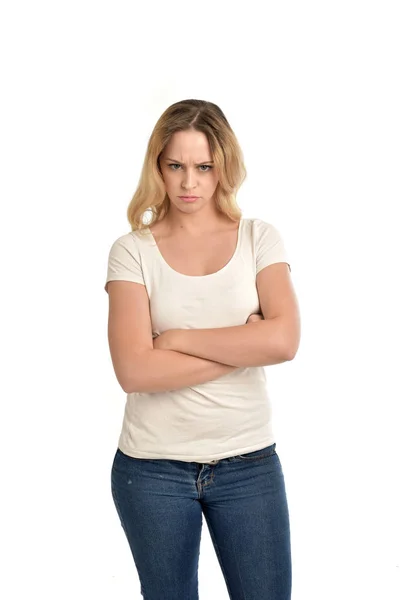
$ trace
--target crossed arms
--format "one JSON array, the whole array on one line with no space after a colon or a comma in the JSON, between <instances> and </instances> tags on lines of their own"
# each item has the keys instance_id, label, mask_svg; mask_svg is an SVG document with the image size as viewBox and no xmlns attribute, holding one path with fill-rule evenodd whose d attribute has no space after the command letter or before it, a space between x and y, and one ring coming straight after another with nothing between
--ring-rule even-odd
<instances>
[{"instance_id":1,"label":"crossed arms","mask_svg":"<svg viewBox=\"0 0 400 600\"><path fill-rule=\"evenodd\" d=\"M297 352L300 340L300 318L297 300L292 284L287 263L275 263L264 268L258 273L256 282L261 311L264 319L238 326L209 329L175 329L166 331L152 341L151 348L143 335L142 343L135 334L138 341L135 347L135 356L132 358L132 338L125 334L126 322L117 330L117 326L113 324L113 330L109 332L110 347L115 371L120 385L127 393L138 392L155 392L177 389L214 380L239 368L277 364L293 359ZM150 319L146 325L151 338L151 324Z\"/></svg>"}]
</instances>

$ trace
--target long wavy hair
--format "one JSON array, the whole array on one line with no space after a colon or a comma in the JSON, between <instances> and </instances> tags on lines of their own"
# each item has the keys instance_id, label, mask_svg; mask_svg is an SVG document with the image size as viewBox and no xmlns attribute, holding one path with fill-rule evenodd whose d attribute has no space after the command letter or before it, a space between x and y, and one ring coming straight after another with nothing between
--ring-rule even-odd
<instances>
[{"instance_id":1,"label":"long wavy hair","mask_svg":"<svg viewBox=\"0 0 400 600\"><path fill-rule=\"evenodd\" d=\"M239 221L243 214L236 201L236 195L247 174L240 145L222 110L215 103L194 99L187 99L173 104L163 112L155 126L149 140L138 186L128 206L127 215L132 230L142 233L166 215L170 207L170 200L166 193L159 162L160 156L174 133L180 131L195 130L206 134L219 180L214 195L217 209L233 221ZM146 213L150 213L150 218L145 222L143 218Z\"/></svg>"}]
</instances>

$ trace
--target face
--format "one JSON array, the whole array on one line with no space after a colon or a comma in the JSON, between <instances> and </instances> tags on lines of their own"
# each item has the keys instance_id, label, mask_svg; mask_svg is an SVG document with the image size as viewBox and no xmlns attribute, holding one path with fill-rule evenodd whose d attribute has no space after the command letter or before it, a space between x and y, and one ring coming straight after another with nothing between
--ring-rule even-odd
<instances>
[{"instance_id":1,"label":"face","mask_svg":"<svg viewBox=\"0 0 400 600\"><path fill-rule=\"evenodd\" d=\"M209 145L206 135L202 132L189 130L191 131L181 131L174 133L160 157L160 166L167 194L171 202L179 211L187 213L196 212L207 206L214 209L213 195L218 183L218 177L216 173L216 168L213 163ZM183 198L192 196L196 198Z\"/></svg>"}]
</instances>

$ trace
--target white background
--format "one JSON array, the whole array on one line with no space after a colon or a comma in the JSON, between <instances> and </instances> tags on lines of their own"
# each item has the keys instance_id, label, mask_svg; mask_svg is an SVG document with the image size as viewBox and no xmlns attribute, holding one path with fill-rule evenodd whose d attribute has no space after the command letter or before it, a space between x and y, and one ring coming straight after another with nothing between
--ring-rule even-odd
<instances>
[{"instance_id":1,"label":"white background","mask_svg":"<svg viewBox=\"0 0 400 600\"><path fill-rule=\"evenodd\" d=\"M130 230L125 211L138 182L148 138L159 116L172 103L189 97L209 100L221 106L242 145L248 176L237 197L246 217L259 217L278 226L291 256L292 275L302 314L302 342L295 361L267 368L278 449L284 471L291 518L294 600L394 600L400 597L399 452L399 236L398 229L400 145L399 23L396 1L221 2L25 1L1 2L0 16L1 94L1 350L1 544L3 552L0 596L6 599L140 599L139 580L110 495L110 471L122 421L125 396L114 377L107 341L108 296L103 289L111 242ZM199 577L200 599L227 600L225 584L204 522Z\"/></svg>"}]
</instances>

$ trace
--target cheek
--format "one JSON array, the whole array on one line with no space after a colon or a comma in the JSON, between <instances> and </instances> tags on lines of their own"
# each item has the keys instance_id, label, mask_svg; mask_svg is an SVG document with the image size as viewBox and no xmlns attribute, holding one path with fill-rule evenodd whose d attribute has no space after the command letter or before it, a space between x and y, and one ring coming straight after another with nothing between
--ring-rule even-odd
<instances>
[{"instance_id":1,"label":"cheek","mask_svg":"<svg viewBox=\"0 0 400 600\"><path fill-rule=\"evenodd\" d=\"M213 173L211 177L210 178L210 185L214 186L215 187L218 183L219 179L217 173Z\"/></svg>"},{"instance_id":2,"label":"cheek","mask_svg":"<svg viewBox=\"0 0 400 600\"><path fill-rule=\"evenodd\" d=\"M165 172L164 170L163 174L163 178L164 182L167 186L173 184L174 182L174 178L175 177L171 176L171 172Z\"/></svg>"}]
</instances>

